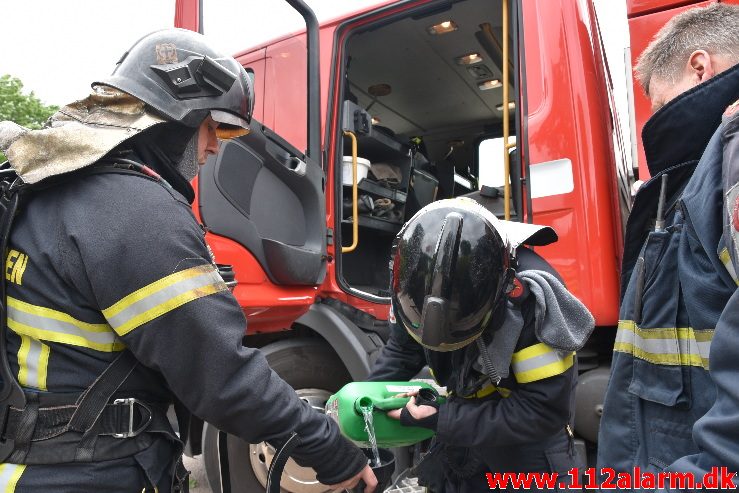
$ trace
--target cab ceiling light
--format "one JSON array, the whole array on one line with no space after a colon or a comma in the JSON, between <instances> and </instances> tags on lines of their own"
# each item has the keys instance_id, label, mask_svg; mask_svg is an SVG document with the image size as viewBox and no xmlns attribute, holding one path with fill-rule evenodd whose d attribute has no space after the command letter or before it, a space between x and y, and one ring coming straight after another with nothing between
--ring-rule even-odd
<instances>
[{"instance_id":1,"label":"cab ceiling light","mask_svg":"<svg viewBox=\"0 0 739 493\"><path fill-rule=\"evenodd\" d=\"M468 65L473 65L482 62L482 57L477 53L471 53L456 58L456 63L463 66Z\"/></svg>"},{"instance_id":2,"label":"cab ceiling light","mask_svg":"<svg viewBox=\"0 0 739 493\"><path fill-rule=\"evenodd\" d=\"M508 103L508 108L511 109L515 109L515 102L512 101ZM502 103L498 105L497 104L496 109L499 111L503 111L503 105Z\"/></svg>"},{"instance_id":3,"label":"cab ceiling light","mask_svg":"<svg viewBox=\"0 0 739 493\"><path fill-rule=\"evenodd\" d=\"M377 125L381 122L380 118L373 116L371 119L372 126L373 125Z\"/></svg>"},{"instance_id":4,"label":"cab ceiling light","mask_svg":"<svg viewBox=\"0 0 739 493\"><path fill-rule=\"evenodd\" d=\"M457 30L458 28L457 24L453 20L448 20L428 27L427 32L431 35L439 35L448 33Z\"/></svg>"},{"instance_id":5,"label":"cab ceiling light","mask_svg":"<svg viewBox=\"0 0 739 493\"><path fill-rule=\"evenodd\" d=\"M501 81L497 79L493 79L491 80L487 80L483 82L478 83L478 88L483 91L492 89L497 88L502 86ZM501 107L502 109L502 104Z\"/></svg>"}]
</instances>

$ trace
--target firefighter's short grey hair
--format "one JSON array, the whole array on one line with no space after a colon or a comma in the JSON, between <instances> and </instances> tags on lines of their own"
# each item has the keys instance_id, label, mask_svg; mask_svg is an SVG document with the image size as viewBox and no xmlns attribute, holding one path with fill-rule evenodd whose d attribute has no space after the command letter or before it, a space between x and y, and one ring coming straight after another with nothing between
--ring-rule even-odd
<instances>
[{"instance_id":1,"label":"firefighter's short grey hair","mask_svg":"<svg viewBox=\"0 0 739 493\"><path fill-rule=\"evenodd\" d=\"M635 68L636 76L648 96L650 81L654 78L670 82L677 82L690 55L697 50L704 50L711 55L727 56L735 63L739 63L739 5L728 5L721 2L704 7L690 9L672 18L657 34L638 59Z\"/></svg>"}]
</instances>

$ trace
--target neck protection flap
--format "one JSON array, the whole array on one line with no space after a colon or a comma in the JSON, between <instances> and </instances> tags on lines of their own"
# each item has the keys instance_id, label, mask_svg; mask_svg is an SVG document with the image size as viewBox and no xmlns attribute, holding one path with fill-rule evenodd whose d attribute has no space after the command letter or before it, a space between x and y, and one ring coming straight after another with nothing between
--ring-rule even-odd
<instances>
[{"instance_id":1,"label":"neck protection flap","mask_svg":"<svg viewBox=\"0 0 739 493\"><path fill-rule=\"evenodd\" d=\"M13 168L26 183L36 183L46 178L74 171L93 164L124 142L145 130L165 122L165 120L147 109L143 102L125 93L103 86L98 86L87 98L65 106L52 116L42 130L30 130L8 122L0 122L0 149L4 152Z\"/></svg>"}]
</instances>

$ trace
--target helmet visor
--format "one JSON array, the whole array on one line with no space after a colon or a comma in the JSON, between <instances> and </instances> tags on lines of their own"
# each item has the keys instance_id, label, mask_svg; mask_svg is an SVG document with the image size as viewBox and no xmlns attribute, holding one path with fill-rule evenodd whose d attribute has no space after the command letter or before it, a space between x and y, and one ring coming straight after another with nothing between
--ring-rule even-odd
<instances>
[{"instance_id":1,"label":"helmet visor","mask_svg":"<svg viewBox=\"0 0 739 493\"><path fill-rule=\"evenodd\" d=\"M246 120L235 115L221 110L210 110L210 114L213 120L219 123L215 133L218 139L227 140L243 136L248 134L250 130L249 124Z\"/></svg>"}]
</instances>

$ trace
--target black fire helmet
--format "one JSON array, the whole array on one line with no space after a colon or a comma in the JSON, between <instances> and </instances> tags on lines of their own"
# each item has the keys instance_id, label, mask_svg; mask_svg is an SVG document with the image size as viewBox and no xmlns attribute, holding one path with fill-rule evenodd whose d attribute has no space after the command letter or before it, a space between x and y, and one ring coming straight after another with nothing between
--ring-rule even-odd
<instances>
[{"instance_id":1,"label":"black fire helmet","mask_svg":"<svg viewBox=\"0 0 739 493\"><path fill-rule=\"evenodd\" d=\"M232 57L221 55L210 47L203 35L185 29L165 29L148 34L135 43L119 60L112 75L98 81L92 85L107 85L125 92L141 100L167 119L196 129L209 114L218 122L221 138L231 138L248 132L254 104L254 94L251 81L242 65Z\"/></svg>"},{"instance_id":2,"label":"black fire helmet","mask_svg":"<svg viewBox=\"0 0 739 493\"><path fill-rule=\"evenodd\" d=\"M419 211L404 226L395 239L392 256L392 301L395 318L417 342L429 349L437 351L450 351L463 347L472 342L491 325L493 314L505 301L505 297L513 279L513 251L507 237L497 225L500 223L494 215L471 199L450 199L435 202Z\"/></svg>"}]
</instances>

